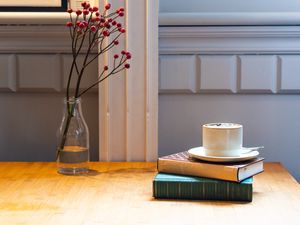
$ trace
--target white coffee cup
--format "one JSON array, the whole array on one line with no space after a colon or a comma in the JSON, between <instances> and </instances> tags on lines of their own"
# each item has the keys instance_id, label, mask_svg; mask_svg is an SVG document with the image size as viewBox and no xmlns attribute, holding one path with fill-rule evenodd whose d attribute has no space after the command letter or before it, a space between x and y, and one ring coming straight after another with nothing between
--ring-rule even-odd
<instances>
[{"instance_id":1,"label":"white coffee cup","mask_svg":"<svg viewBox=\"0 0 300 225\"><path fill-rule=\"evenodd\" d=\"M234 156L238 156L245 151L243 148L243 126L239 124L233 123L209 123L211 124L206 124L202 126L203 133L202 137L203 143L203 147L206 155L213 156L229 157Z\"/></svg>"}]
</instances>

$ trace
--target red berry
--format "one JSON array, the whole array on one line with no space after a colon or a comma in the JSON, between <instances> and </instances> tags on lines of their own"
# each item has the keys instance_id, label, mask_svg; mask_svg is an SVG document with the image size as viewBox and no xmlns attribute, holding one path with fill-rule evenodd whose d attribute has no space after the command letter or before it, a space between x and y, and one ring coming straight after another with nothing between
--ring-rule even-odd
<instances>
[{"instance_id":1,"label":"red berry","mask_svg":"<svg viewBox=\"0 0 300 225\"><path fill-rule=\"evenodd\" d=\"M118 39L117 41L116 39L114 42L114 45L118 45L119 43Z\"/></svg>"},{"instance_id":2,"label":"red berry","mask_svg":"<svg viewBox=\"0 0 300 225\"><path fill-rule=\"evenodd\" d=\"M110 18L107 20L110 24L112 21L112 19Z\"/></svg>"},{"instance_id":3,"label":"red berry","mask_svg":"<svg viewBox=\"0 0 300 225\"><path fill-rule=\"evenodd\" d=\"M95 26L91 26L90 29L93 33L94 32L97 30Z\"/></svg>"},{"instance_id":4,"label":"red berry","mask_svg":"<svg viewBox=\"0 0 300 225\"><path fill-rule=\"evenodd\" d=\"M119 16L122 17L124 16L124 13L123 12L119 12Z\"/></svg>"},{"instance_id":5,"label":"red berry","mask_svg":"<svg viewBox=\"0 0 300 225\"><path fill-rule=\"evenodd\" d=\"M96 16L95 21L99 22L101 20L99 19L101 18L97 17Z\"/></svg>"},{"instance_id":6,"label":"red berry","mask_svg":"<svg viewBox=\"0 0 300 225\"><path fill-rule=\"evenodd\" d=\"M130 67L130 64L126 64L123 66L127 69L131 68Z\"/></svg>"},{"instance_id":7,"label":"red berry","mask_svg":"<svg viewBox=\"0 0 300 225\"><path fill-rule=\"evenodd\" d=\"M66 25L68 27L72 27L73 25L73 23L71 22L67 22Z\"/></svg>"},{"instance_id":8,"label":"red berry","mask_svg":"<svg viewBox=\"0 0 300 225\"><path fill-rule=\"evenodd\" d=\"M83 8L88 9L90 8L90 4L87 3L85 7Z\"/></svg>"},{"instance_id":9,"label":"red berry","mask_svg":"<svg viewBox=\"0 0 300 225\"><path fill-rule=\"evenodd\" d=\"M114 55L114 59L116 59L120 57L118 56L120 55L116 54Z\"/></svg>"},{"instance_id":10,"label":"red berry","mask_svg":"<svg viewBox=\"0 0 300 225\"><path fill-rule=\"evenodd\" d=\"M118 9L120 12L124 12L124 8L122 7Z\"/></svg>"},{"instance_id":11,"label":"red berry","mask_svg":"<svg viewBox=\"0 0 300 225\"><path fill-rule=\"evenodd\" d=\"M117 25L118 28L122 27L122 25L123 24L119 23Z\"/></svg>"},{"instance_id":12,"label":"red berry","mask_svg":"<svg viewBox=\"0 0 300 225\"><path fill-rule=\"evenodd\" d=\"M84 15L88 15L90 12L88 10L84 9L83 12Z\"/></svg>"},{"instance_id":13,"label":"red berry","mask_svg":"<svg viewBox=\"0 0 300 225\"><path fill-rule=\"evenodd\" d=\"M90 7L89 10L91 12L93 12L93 8Z\"/></svg>"},{"instance_id":14,"label":"red berry","mask_svg":"<svg viewBox=\"0 0 300 225\"><path fill-rule=\"evenodd\" d=\"M94 6L93 9L94 12L97 12L98 11L98 7Z\"/></svg>"},{"instance_id":15,"label":"red berry","mask_svg":"<svg viewBox=\"0 0 300 225\"><path fill-rule=\"evenodd\" d=\"M126 53L125 49L124 51L123 49L121 52L122 55L125 55Z\"/></svg>"},{"instance_id":16,"label":"red berry","mask_svg":"<svg viewBox=\"0 0 300 225\"><path fill-rule=\"evenodd\" d=\"M100 13L98 12L97 11L95 15L98 17L100 16Z\"/></svg>"},{"instance_id":17,"label":"red berry","mask_svg":"<svg viewBox=\"0 0 300 225\"><path fill-rule=\"evenodd\" d=\"M77 16L81 15L82 13L82 11L81 10L77 10L76 12Z\"/></svg>"},{"instance_id":18,"label":"red berry","mask_svg":"<svg viewBox=\"0 0 300 225\"><path fill-rule=\"evenodd\" d=\"M82 21L79 25L80 28L84 28L85 26L85 25Z\"/></svg>"},{"instance_id":19,"label":"red berry","mask_svg":"<svg viewBox=\"0 0 300 225\"><path fill-rule=\"evenodd\" d=\"M101 21L103 24L105 21L105 20L102 16Z\"/></svg>"},{"instance_id":20,"label":"red berry","mask_svg":"<svg viewBox=\"0 0 300 225\"><path fill-rule=\"evenodd\" d=\"M119 30L121 33L125 33L127 31L123 28L119 28Z\"/></svg>"},{"instance_id":21,"label":"red berry","mask_svg":"<svg viewBox=\"0 0 300 225\"><path fill-rule=\"evenodd\" d=\"M68 9L67 12L71 14L73 11L72 9Z\"/></svg>"},{"instance_id":22,"label":"red berry","mask_svg":"<svg viewBox=\"0 0 300 225\"><path fill-rule=\"evenodd\" d=\"M108 10L111 8L111 4L109 3L105 5L105 9Z\"/></svg>"},{"instance_id":23,"label":"red berry","mask_svg":"<svg viewBox=\"0 0 300 225\"><path fill-rule=\"evenodd\" d=\"M76 26L79 26L81 22L79 21L77 21L76 24Z\"/></svg>"},{"instance_id":24,"label":"red berry","mask_svg":"<svg viewBox=\"0 0 300 225\"><path fill-rule=\"evenodd\" d=\"M108 66L104 66L104 70L108 70Z\"/></svg>"},{"instance_id":25,"label":"red berry","mask_svg":"<svg viewBox=\"0 0 300 225\"><path fill-rule=\"evenodd\" d=\"M87 3L86 2L82 2L81 5L83 7L85 7Z\"/></svg>"},{"instance_id":26,"label":"red berry","mask_svg":"<svg viewBox=\"0 0 300 225\"><path fill-rule=\"evenodd\" d=\"M118 23L116 21L112 21L112 25L114 26Z\"/></svg>"},{"instance_id":27,"label":"red berry","mask_svg":"<svg viewBox=\"0 0 300 225\"><path fill-rule=\"evenodd\" d=\"M126 54L126 58L129 59L131 59L131 54L129 53L130 54Z\"/></svg>"},{"instance_id":28,"label":"red berry","mask_svg":"<svg viewBox=\"0 0 300 225\"><path fill-rule=\"evenodd\" d=\"M109 31L105 30L104 32L103 30L103 35L108 37L109 35Z\"/></svg>"}]
</instances>

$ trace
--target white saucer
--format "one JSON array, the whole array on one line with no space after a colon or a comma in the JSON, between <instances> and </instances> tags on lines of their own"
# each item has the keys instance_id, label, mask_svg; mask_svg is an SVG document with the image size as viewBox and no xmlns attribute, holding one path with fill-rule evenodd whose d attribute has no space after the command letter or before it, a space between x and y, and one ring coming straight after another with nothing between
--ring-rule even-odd
<instances>
[{"instance_id":1,"label":"white saucer","mask_svg":"<svg viewBox=\"0 0 300 225\"><path fill-rule=\"evenodd\" d=\"M259 152L257 151L252 151L245 153L241 154L238 156L224 157L216 156L212 156L206 155L203 147L196 147L189 150L188 151L189 155L192 157L203 160L213 162L235 162L244 161L256 158L259 154Z\"/></svg>"}]
</instances>

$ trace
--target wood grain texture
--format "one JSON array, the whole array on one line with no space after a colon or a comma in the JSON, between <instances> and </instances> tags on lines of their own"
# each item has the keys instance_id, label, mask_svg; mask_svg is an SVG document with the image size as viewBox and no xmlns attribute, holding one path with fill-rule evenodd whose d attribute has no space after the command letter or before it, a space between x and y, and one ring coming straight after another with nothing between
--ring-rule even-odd
<instances>
[{"instance_id":1,"label":"wood grain texture","mask_svg":"<svg viewBox=\"0 0 300 225\"><path fill-rule=\"evenodd\" d=\"M0 224L10 225L23 224L52 224L92 225L97 224L181 224L233 224L251 224L291 224L296 225L300 224L299 218L300 212L300 186L279 163L266 163L265 172L255 177L254 182L254 198L252 203L243 203L208 201L192 201L156 200L152 198L152 180L156 172L156 163L91 163L91 173L84 176L65 176L56 173L55 163L22 163L2 162L0 166Z\"/></svg>"}]
</instances>

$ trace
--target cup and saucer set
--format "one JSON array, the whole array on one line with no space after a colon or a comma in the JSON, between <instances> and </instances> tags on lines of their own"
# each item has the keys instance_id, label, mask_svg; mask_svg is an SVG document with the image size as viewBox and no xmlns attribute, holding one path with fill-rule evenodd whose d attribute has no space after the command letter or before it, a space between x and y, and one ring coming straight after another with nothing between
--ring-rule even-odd
<instances>
[{"instance_id":1,"label":"cup and saucer set","mask_svg":"<svg viewBox=\"0 0 300 225\"><path fill-rule=\"evenodd\" d=\"M202 133L203 146L193 148L187 151L190 157L211 162L234 162L245 161L250 160L256 158L259 154L259 150L263 148L263 146L257 147L243 147L243 126L239 124L233 123L210 123L202 126L203 135Z\"/></svg>"}]
</instances>

